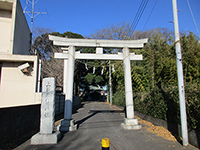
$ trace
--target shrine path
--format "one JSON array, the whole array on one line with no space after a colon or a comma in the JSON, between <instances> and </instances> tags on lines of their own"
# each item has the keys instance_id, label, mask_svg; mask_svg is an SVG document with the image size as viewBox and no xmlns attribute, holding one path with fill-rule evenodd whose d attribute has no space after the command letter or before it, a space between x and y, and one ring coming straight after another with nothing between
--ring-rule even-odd
<instances>
[{"instance_id":1,"label":"shrine path","mask_svg":"<svg viewBox=\"0 0 200 150\"><path fill-rule=\"evenodd\" d=\"M85 102L82 107L77 110L73 115L73 117L78 125L78 130L65 133L63 137L59 143L55 145L30 145L30 139L15 149L16 150L60 150L58 149L65 150L101 150L101 138L110 138L110 150L166 150L173 149L180 150L185 149L192 150L197 149L190 145L188 147L184 147L177 141L171 140L167 140L160 136L154 133L151 133L147 130L146 125L142 124L143 128L139 130L126 130L121 127L121 123L123 122L124 118L124 111L116 106L111 106L107 103L103 102Z\"/></svg>"}]
</instances>

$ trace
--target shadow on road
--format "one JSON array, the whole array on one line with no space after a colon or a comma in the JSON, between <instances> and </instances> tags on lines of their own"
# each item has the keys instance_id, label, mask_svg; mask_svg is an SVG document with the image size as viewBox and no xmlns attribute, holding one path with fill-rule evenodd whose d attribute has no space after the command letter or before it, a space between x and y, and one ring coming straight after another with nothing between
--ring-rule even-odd
<instances>
[{"instance_id":1,"label":"shadow on road","mask_svg":"<svg viewBox=\"0 0 200 150\"><path fill-rule=\"evenodd\" d=\"M86 117L80 120L75 122L76 125L77 123L77 128L79 128L80 124L81 124L90 118L97 114L98 113L93 112L95 113L93 113Z\"/></svg>"},{"instance_id":2,"label":"shadow on road","mask_svg":"<svg viewBox=\"0 0 200 150\"><path fill-rule=\"evenodd\" d=\"M91 114L84 118L75 122L76 125L77 123L77 127L78 129L80 125L87 120L92 117L99 113L122 113L125 111L123 110L91 110L87 113L91 113Z\"/></svg>"},{"instance_id":3,"label":"shadow on road","mask_svg":"<svg viewBox=\"0 0 200 150\"><path fill-rule=\"evenodd\" d=\"M91 110L88 112L93 113L123 113L125 111L123 110Z\"/></svg>"}]
</instances>

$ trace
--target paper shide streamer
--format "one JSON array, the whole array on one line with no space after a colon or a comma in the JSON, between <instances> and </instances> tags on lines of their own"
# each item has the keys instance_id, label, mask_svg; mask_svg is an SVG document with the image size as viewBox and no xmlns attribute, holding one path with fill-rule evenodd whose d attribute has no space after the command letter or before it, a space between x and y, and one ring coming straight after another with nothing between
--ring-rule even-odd
<instances>
[{"instance_id":1,"label":"paper shide streamer","mask_svg":"<svg viewBox=\"0 0 200 150\"><path fill-rule=\"evenodd\" d=\"M93 66L93 75L95 72L95 66Z\"/></svg>"},{"instance_id":2,"label":"paper shide streamer","mask_svg":"<svg viewBox=\"0 0 200 150\"><path fill-rule=\"evenodd\" d=\"M85 69L88 70L87 64L85 62Z\"/></svg>"},{"instance_id":3,"label":"paper shide streamer","mask_svg":"<svg viewBox=\"0 0 200 150\"><path fill-rule=\"evenodd\" d=\"M104 65L101 72L101 75L103 75L104 69Z\"/></svg>"},{"instance_id":4,"label":"paper shide streamer","mask_svg":"<svg viewBox=\"0 0 200 150\"><path fill-rule=\"evenodd\" d=\"M103 66L101 71L101 75L103 75L105 67L106 66ZM88 70L89 70L87 64L88 63L84 63L85 65L85 69ZM112 66L112 72L115 72L114 63ZM95 74L95 66L93 66L93 74Z\"/></svg>"},{"instance_id":5,"label":"paper shide streamer","mask_svg":"<svg viewBox=\"0 0 200 150\"><path fill-rule=\"evenodd\" d=\"M113 63L112 67L112 71L115 72L114 65Z\"/></svg>"}]
</instances>

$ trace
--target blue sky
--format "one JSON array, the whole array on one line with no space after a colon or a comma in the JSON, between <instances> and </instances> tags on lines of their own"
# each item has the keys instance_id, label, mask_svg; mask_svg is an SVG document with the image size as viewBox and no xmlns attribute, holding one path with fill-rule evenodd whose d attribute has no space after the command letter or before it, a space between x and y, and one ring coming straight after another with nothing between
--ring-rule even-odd
<instances>
[{"instance_id":1,"label":"blue sky","mask_svg":"<svg viewBox=\"0 0 200 150\"><path fill-rule=\"evenodd\" d=\"M136 14L142 0L56 0L39 0L35 5L35 11L48 12L48 15L39 15L34 18L34 26L39 27L49 28L57 32L63 33L69 31L81 34L85 37L96 30L104 28L111 25L120 23L124 21L131 24ZM173 21L172 4L172 0L149 0L148 4L137 26L136 30L145 30L160 27L164 27L173 30L173 23L169 23L169 21ZM191 31L197 34L197 31L195 26L186 0L177 0L179 12L178 14L179 20L179 28L181 32L186 32ZM200 29L200 0L189 0L196 21L199 31ZM151 12L155 3L157 3L154 10L148 21L149 15ZM20 0L24 9L26 0ZM27 20L30 25L30 16L26 15ZM143 25L147 22L146 26Z\"/></svg>"}]
</instances>

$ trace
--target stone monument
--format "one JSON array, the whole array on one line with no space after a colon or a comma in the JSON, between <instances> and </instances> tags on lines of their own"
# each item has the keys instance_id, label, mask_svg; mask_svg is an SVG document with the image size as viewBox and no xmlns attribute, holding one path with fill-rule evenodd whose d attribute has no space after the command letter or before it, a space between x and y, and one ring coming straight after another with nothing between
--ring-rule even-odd
<instances>
[{"instance_id":1,"label":"stone monument","mask_svg":"<svg viewBox=\"0 0 200 150\"><path fill-rule=\"evenodd\" d=\"M32 145L43 144L56 144L61 137L61 135L59 131L55 131L54 133L54 126L55 108L55 79L53 78L45 78L44 80L43 78L42 91L42 98L41 109L40 128L40 132L35 135L31 138L31 143Z\"/></svg>"}]
</instances>

